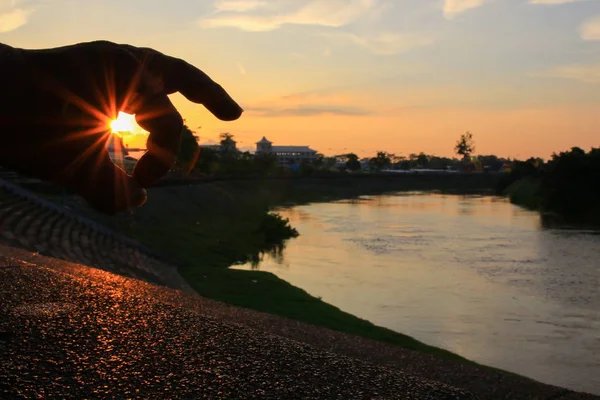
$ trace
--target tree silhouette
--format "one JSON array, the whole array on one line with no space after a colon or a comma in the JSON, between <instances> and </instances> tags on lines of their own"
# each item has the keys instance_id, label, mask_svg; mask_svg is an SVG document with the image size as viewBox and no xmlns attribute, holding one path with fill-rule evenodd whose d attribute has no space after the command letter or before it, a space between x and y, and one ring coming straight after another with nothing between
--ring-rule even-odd
<instances>
[{"instance_id":1,"label":"tree silhouette","mask_svg":"<svg viewBox=\"0 0 600 400\"><path fill-rule=\"evenodd\" d=\"M179 153L177 159L178 164L183 165L187 165L193 161L196 155L198 148L197 136L195 136L193 131L184 123L182 131Z\"/></svg>"},{"instance_id":2,"label":"tree silhouette","mask_svg":"<svg viewBox=\"0 0 600 400\"><path fill-rule=\"evenodd\" d=\"M377 151L376 156L376 157L371 158L369 161L370 166L374 169L380 170L384 168L389 167L391 163L391 159L390 158L391 154L384 151Z\"/></svg>"},{"instance_id":3,"label":"tree silhouette","mask_svg":"<svg viewBox=\"0 0 600 400\"><path fill-rule=\"evenodd\" d=\"M466 133L462 134L460 138L457 142L455 148L455 152L459 155L463 157L463 159L468 158L475 150L474 142L472 133L467 131Z\"/></svg>"},{"instance_id":4,"label":"tree silhouette","mask_svg":"<svg viewBox=\"0 0 600 400\"><path fill-rule=\"evenodd\" d=\"M346 169L347 169L351 171L356 171L360 169L361 169L361 165L357 155L353 153L350 153L345 156L347 160L345 164Z\"/></svg>"}]
</instances>

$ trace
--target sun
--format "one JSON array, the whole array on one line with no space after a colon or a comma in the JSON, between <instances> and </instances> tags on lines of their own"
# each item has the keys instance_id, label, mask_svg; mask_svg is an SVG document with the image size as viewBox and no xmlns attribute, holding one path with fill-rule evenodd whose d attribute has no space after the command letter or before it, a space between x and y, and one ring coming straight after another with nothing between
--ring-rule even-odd
<instances>
[{"instance_id":1,"label":"sun","mask_svg":"<svg viewBox=\"0 0 600 400\"><path fill-rule=\"evenodd\" d=\"M135 120L135 116L127 113L119 112L119 113L116 119L110 122L110 127L113 133L117 134L126 132L132 134L137 132L141 129Z\"/></svg>"}]
</instances>

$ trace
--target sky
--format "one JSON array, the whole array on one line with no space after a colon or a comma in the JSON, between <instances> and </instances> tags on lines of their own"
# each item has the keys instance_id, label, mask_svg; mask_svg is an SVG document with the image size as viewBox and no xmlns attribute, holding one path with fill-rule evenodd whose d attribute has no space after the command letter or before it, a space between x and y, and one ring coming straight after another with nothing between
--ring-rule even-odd
<instances>
[{"instance_id":1,"label":"sky","mask_svg":"<svg viewBox=\"0 0 600 400\"><path fill-rule=\"evenodd\" d=\"M456 140L467 130L473 133L477 153L524 158L537 155L545 158L576 145L585 149L600 146L600 0L127 0L0 0L0 42L23 48L46 48L99 39L153 48L196 65L224 87L246 110L239 121L220 122L201 106L192 104L176 93L170 97L190 126L205 144L216 141L220 132L232 132L241 148L252 148L264 135L276 145L308 145L327 156L351 151L366 157L380 150L402 155L421 152L451 157ZM142 134L125 138L130 145L144 145Z\"/></svg>"}]
</instances>

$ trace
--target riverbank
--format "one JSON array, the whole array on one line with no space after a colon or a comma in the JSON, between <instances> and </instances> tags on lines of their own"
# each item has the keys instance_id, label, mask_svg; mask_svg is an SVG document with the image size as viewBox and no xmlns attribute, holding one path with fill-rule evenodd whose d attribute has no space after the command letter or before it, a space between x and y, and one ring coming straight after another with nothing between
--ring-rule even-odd
<instances>
[{"instance_id":1,"label":"riverbank","mask_svg":"<svg viewBox=\"0 0 600 400\"><path fill-rule=\"evenodd\" d=\"M507 197L511 203L534 211L538 211L540 215L540 220L543 226L551 228L553 227L567 229L571 228L576 229L596 229L600 228L600 206L596 205L592 205L588 207L582 212L567 214L562 214L549 210L545 207L541 181L538 177L529 176L518 180L509 185L501 194Z\"/></svg>"},{"instance_id":2,"label":"riverbank","mask_svg":"<svg viewBox=\"0 0 600 400\"><path fill-rule=\"evenodd\" d=\"M468 361L456 354L427 345L405 335L383 328L344 312L316 298L269 273L257 271L243 271L228 269L231 265L256 261L265 253L279 251L286 240L295 236L294 228L269 211L279 206L321 201L328 201L407 190L436 190L449 193L469 193L492 190L496 176L485 174L450 176L421 174L409 176L375 176L370 179L347 177L334 179L316 178L211 182L202 184L165 186L150 189L148 203L129 216L110 218L96 214L79 202L72 202L67 205L94 219L116 228L154 249L167 254L178 262L180 273L195 290L203 296L259 311L291 318L304 322L455 360Z\"/></svg>"},{"instance_id":3,"label":"riverbank","mask_svg":"<svg viewBox=\"0 0 600 400\"><path fill-rule=\"evenodd\" d=\"M259 271L242 271L230 269L231 265L258 261L266 253L280 251L286 240L294 236L293 228L275 216L264 217L276 207L312 202L320 202L393 192L431 188L446 192L468 193L485 191L493 188L494 177L482 175L461 177L415 176L406 177L384 176L371 179L321 179L215 182L199 185L161 187L150 190L148 204L135 212L127 229L128 234L148 245L176 257L180 262L180 272L192 287L202 295L234 305L282 316L344 332L451 359L466 361L460 356L425 344L405 335L383 328L344 312L271 274Z\"/></svg>"},{"instance_id":4,"label":"riverbank","mask_svg":"<svg viewBox=\"0 0 600 400\"><path fill-rule=\"evenodd\" d=\"M277 205L314 200L339 198L349 196L348 192L339 188L327 191L324 187L312 184L308 187L294 185L263 183L259 185L240 182L157 188L150 190L148 203L134 214L131 222L125 230L128 234L145 244L169 254L178 260L180 273L195 290L203 296L231 304L293 319L431 354L449 359L464 360L460 356L422 343L408 336L383 328L344 312L269 273L258 271L242 271L230 269L231 265L257 261L266 253L280 251L286 240L294 236L293 228L285 221L269 215L268 211ZM377 190L373 186L367 193L373 193ZM278 240L266 240L270 237L276 236ZM360 193L352 189L352 196Z\"/></svg>"}]
</instances>

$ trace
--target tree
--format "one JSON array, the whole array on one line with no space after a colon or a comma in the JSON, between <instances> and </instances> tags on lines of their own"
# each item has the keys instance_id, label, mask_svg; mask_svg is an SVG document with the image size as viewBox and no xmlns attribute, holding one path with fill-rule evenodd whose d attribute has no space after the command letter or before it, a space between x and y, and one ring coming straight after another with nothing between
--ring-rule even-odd
<instances>
[{"instance_id":1,"label":"tree","mask_svg":"<svg viewBox=\"0 0 600 400\"><path fill-rule=\"evenodd\" d=\"M379 151L376 153L376 157L371 158L369 161L370 166L374 169L379 170L381 170L387 167L391 164L390 154L384 151Z\"/></svg>"},{"instance_id":2,"label":"tree","mask_svg":"<svg viewBox=\"0 0 600 400\"><path fill-rule=\"evenodd\" d=\"M475 150L474 142L472 133L467 131L465 134L462 134L455 147L455 153L461 156L465 159L469 157Z\"/></svg>"},{"instance_id":3,"label":"tree","mask_svg":"<svg viewBox=\"0 0 600 400\"><path fill-rule=\"evenodd\" d=\"M495 155L479 155L478 158L484 167L485 168L490 171L499 171L502 167L506 161L501 159Z\"/></svg>"},{"instance_id":4,"label":"tree","mask_svg":"<svg viewBox=\"0 0 600 400\"><path fill-rule=\"evenodd\" d=\"M361 165L357 155L353 153L350 153L346 155L347 160L345 164L346 169L350 170L351 171L356 171L361 169Z\"/></svg>"},{"instance_id":5,"label":"tree","mask_svg":"<svg viewBox=\"0 0 600 400\"><path fill-rule=\"evenodd\" d=\"M235 168L235 163L241 152L237 149L233 134L226 132L219 134L220 141L220 145L219 152L221 164L221 170L226 171L233 171Z\"/></svg>"},{"instance_id":6,"label":"tree","mask_svg":"<svg viewBox=\"0 0 600 400\"><path fill-rule=\"evenodd\" d=\"M228 132L224 132L219 134L220 142L220 150L222 154L227 155L232 155L238 152L236 145L236 141L233 139L234 135Z\"/></svg>"},{"instance_id":7,"label":"tree","mask_svg":"<svg viewBox=\"0 0 600 400\"><path fill-rule=\"evenodd\" d=\"M180 147L177 158L177 165L180 167L192 169L194 166L189 164L195 160L198 147L197 137L191 129L184 123L181 136Z\"/></svg>"},{"instance_id":8,"label":"tree","mask_svg":"<svg viewBox=\"0 0 600 400\"><path fill-rule=\"evenodd\" d=\"M321 153L317 153L315 158L313 161L313 166L317 168L320 168L324 166L325 160L325 156Z\"/></svg>"},{"instance_id":9,"label":"tree","mask_svg":"<svg viewBox=\"0 0 600 400\"><path fill-rule=\"evenodd\" d=\"M194 167L195 171L207 174L213 173L217 169L219 161L218 155L216 151L210 148L201 148L199 152L197 160Z\"/></svg>"},{"instance_id":10,"label":"tree","mask_svg":"<svg viewBox=\"0 0 600 400\"><path fill-rule=\"evenodd\" d=\"M261 174L265 175L271 172L276 170L278 165L277 156L273 153L260 153L254 155L254 164L257 171Z\"/></svg>"},{"instance_id":11,"label":"tree","mask_svg":"<svg viewBox=\"0 0 600 400\"><path fill-rule=\"evenodd\" d=\"M420 167L425 169L429 168L430 161L430 157L424 153L422 151L417 157L417 162Z\"/></svg>"},{"instance_id":12,"label":"tree","mask_svg":"<svg viewBox=\"0 0 600 400\"><path fill-rule=\"evenodd\" d=\"M336 163L337 162L336 157L325 157L324 162L326 168L329 169L335 167Z\"/></svg>"}]
</instances>

